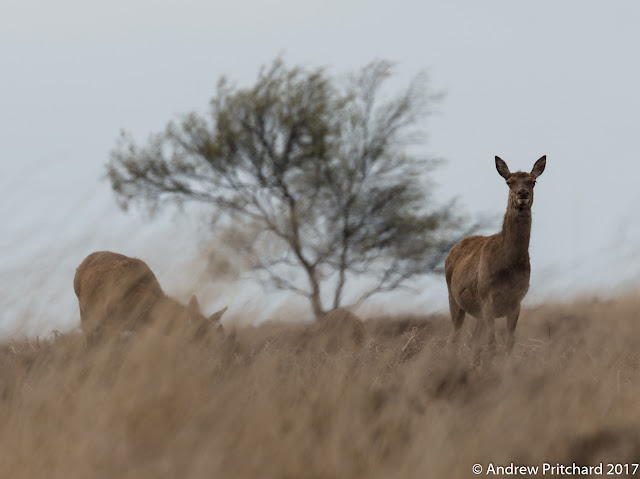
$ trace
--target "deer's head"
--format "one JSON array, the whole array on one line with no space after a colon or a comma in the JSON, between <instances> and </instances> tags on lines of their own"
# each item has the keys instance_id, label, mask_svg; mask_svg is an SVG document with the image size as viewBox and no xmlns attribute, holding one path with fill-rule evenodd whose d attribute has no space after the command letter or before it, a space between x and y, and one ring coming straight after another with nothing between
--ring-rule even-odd
<instances>
[{"instance_id":1,"label":"deer's head","mask_svg":"<svg viewBox=\"0 0 640 479\"><path fill-rule=\"evenodd\" d=\"M226 307L208 317L201 313L199 304L195 295L192 296L187 306L170 297L166 296L154 306L154 319L158 319L170 322L173 321L180 326L185 324L197 328L211 326L215 327L219 325L220 319L227 309Z\"/></svg>"},{"instance_id":2,"label":"deer's head","mask_svg":"<svg viewBox=\"0 0 640 479\"><path fill-rule=\"evenodd\" d=\"M505 179L509 189L509 200L510 204L517 208L524 209L530 209L533 203L533 192L536 180L544 171L546 164L546 154L536 161L530 174L522 171L511 173L505 162L497 156L495 158L496 168L499 174Z\"/></svg>"}]
</instances>

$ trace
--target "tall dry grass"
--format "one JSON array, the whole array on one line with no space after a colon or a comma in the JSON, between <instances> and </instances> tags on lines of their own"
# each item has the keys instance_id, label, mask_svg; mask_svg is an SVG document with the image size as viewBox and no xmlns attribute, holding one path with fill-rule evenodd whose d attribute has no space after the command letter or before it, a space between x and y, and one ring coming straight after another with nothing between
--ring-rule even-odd
<instances>
[{"instance_id":1,"label":"tall dry grass","mask_svg":"<svg viewBox=\"0 0 640 479\"><path fill-rule=\"evenodd\" d=\"M273 322L256 328L242 327L233 335L154 334L120 337L87 348L81 335L61 335L49 341L11 342L0 347L0 469L2 477L21 478L47 477L138 478L187 477L307 478L472 477L472 464L510 464L640 462L640 298L631 296L608 302L591 302L539 307L522 312L514 355L478 356L464 344L457 352L446 343L451 327L448 317L381 318L365 321L365 331L348 321L309 326Z\"/></svg>"}]
</instances>

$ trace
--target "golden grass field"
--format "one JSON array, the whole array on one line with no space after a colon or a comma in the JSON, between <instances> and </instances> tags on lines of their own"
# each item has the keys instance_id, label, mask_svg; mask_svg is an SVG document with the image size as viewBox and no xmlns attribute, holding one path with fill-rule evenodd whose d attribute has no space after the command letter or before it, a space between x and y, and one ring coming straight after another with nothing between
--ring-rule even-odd
<instances>
[{"instance_id":1,"label":"golden grass field","mask_svg":"<svg viewBox=\"0 0 640 479\"><path fill-rule=\"evenodd\" d=\"M81 334L58 335L50 340L13 341L0 346L0 477L13 478L313 478L471 478L473 464L529 465L556 464L639 463L640 455L640 295L629 295L610 301L587 300L524 309L519 322L513 354L507 357L500 349L505 320L497 320L499 350L495 356L477 356L467 343L475 320L468 318L464 331L465 343L456 351L446 343L452 327L448 316L371 318L364 321L364 331L350 321L330 321L317 326L275 321L256 327L239 327L234 334L211 334L195 336L192 331L119 337L88 348Z\"/></svg>"}]
</instances>

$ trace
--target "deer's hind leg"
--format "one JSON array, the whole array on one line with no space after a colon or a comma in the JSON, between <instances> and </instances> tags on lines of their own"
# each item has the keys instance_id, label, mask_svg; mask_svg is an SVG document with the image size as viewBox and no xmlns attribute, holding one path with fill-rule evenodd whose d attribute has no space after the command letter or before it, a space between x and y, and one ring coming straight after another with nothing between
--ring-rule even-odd
<instances>
[{"instance_id":1,"label":"deer's hind leg","mask_svg":"<svg viewBox=\"0 0 640 479\"><path fill-rule=\"evenodd\" d=\"M453 330L451 338L451 342L455 344L459 339L461 329L464 322L466 312L457 304L450 291L449 292L449 304L451 317L453 325Z\"/></svg>"},{"instance_id":2,"label":"deer's hind leg","mask_svg":"<svg viewBox=\"0 0 640 479\"><path fill-rule=\"evenodd\" d=\"M517 309L507 315L507 339L506 346L507 352L511 352L513 348L515 340L515 331L519 317L520 311L520 306L518 305Z\"/></svg>"}]
</instances>

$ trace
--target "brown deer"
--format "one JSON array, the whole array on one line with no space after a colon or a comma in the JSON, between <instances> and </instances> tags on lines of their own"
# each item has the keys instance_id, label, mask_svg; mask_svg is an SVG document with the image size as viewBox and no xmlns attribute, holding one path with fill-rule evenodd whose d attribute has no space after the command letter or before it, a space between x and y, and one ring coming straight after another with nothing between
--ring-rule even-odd
<instances>
[{"instance_id":1,"label":"brown deer","mask_svg":"<svg viewBox=\"0 0 640 479\"><path fill-rule=\"evenodd\" d=\"M445 274L447 283L450 309L453 325L452 342L457 342L466 312L478 319L477 325L473 336L474 340L486 330L490 347L495 346L494 318L507 317L507 350L511 351L513 347L515 331L520 311L520 305L529 288L530 270L529 249L532 215L533 193L536 180L544 171L546 164L546 155L537 160L530 174L522 171L511 173L503 160L496 156L495 162L498 173L505 179L509 190L508 204L501 232L491 236L473 236L465 238L453 247L445 262Z\"/></svg>"},{"instance_id":2,"label":"brown deer","mask_svg":"<svg viewBox=\"0 0 640 479\"><path fill-rule=\"evenodd\" d=\"M108 251L93 252L84 259L77 269L74 279L74 289L79 302L82 329L88 334L93 334L105 329L134 330L157 321L164 321L164 326L174 321L185 321L197 327L207 324L216 324L227 308L217 312L207 318L200 313L197 298L193 295L187 307L165 294L153 272L144 261Z\"/></svg>"}]
</instances>

